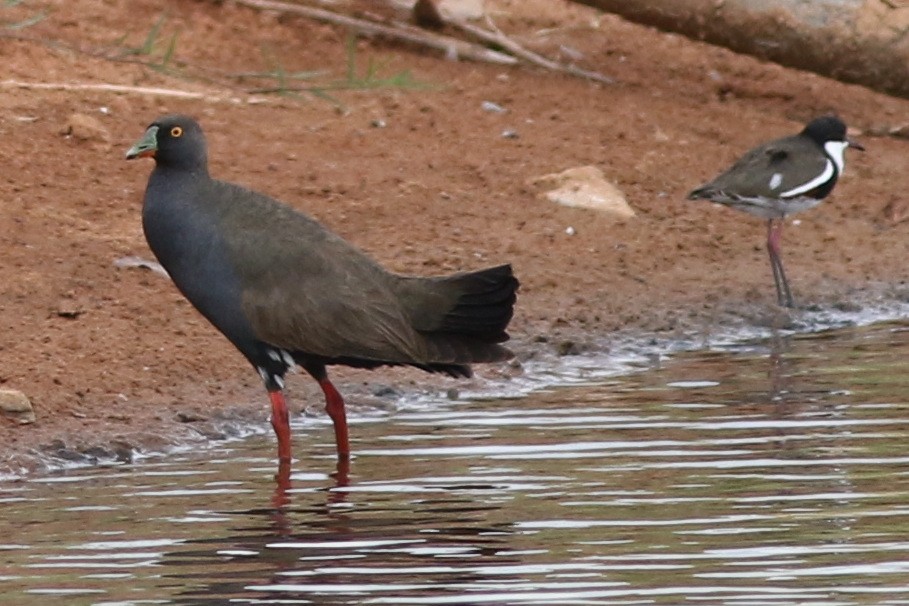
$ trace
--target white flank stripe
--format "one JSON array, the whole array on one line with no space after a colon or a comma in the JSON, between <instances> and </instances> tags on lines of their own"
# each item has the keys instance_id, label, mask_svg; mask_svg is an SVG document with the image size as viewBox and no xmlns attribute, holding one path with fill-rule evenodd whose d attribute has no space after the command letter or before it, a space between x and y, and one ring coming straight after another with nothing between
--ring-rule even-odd
<instances>
[{"instance_id":1,"label":"white flank stripe","mask_svg":"<svg viewBox=\"0 0 909 606\"><path fill-rule=\"evenodd\" d=\"M780 194L782 198L794 197L810 191L825 183L833 177L836 169L833 162L828 158L824 171L819 175L810 181Z\"/></svg>"}]
</instances>

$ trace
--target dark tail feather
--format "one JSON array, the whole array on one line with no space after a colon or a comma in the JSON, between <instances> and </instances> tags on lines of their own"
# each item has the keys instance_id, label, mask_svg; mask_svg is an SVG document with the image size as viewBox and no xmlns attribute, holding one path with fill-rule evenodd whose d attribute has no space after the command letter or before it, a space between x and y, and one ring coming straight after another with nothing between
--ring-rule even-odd
<instances>
[{"instance_id":1,"label":"dark tail feather","mask_svg":"<svg viewBox=\"0 0 909 606\"><path fill-rule=\"evenodd\" d=\"M437 332L469 337L488 343L500 342L509 339L505 329L512 318L519 282L514 276L510 265L503 265L471 273L456 275L445 279L460 292L452 308L447 311L441 320Z\"/></svg>"},{"instance_id":2,"label":"dark tail feather","mask_svg":"<svg viewBox=\"0 0 909 606\"><path fill-rule=\"evenodd\" d=\"M519 281L514 276L510 265L504 265L473 272L433 277L398 276L393 285L413 326L421 335L427 348L427 361L416 365L427 370L446 373L455 376L468 376L470 363L503 361L512 357L512 352L497 343L509 340L506 329L513 315Z\"/></svg>"}]
</instances>

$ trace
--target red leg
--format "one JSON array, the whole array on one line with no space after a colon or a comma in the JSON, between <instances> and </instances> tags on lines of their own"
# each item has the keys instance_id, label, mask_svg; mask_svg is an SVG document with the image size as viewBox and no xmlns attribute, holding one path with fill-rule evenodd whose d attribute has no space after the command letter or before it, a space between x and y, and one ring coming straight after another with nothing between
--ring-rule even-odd
<instances>
[{"instance_id":1,"label":"red leg","mask_svg":"<svg viewBox=\"0 0 909 606\"><path fill-rule=\"evenodd\" d=\"M349 441L345 407L343 398L326 376L317 380L325 395L326 401L326 410L333 422L335 435L336 447L339 459L348 459L350 455Z\"/></svg>"},{"instance_id":2,"label":"red leg","mask_svg":"<svg viewBox=\"0 0 909 606\"><path fill-rule=\"evenodd\" d=\"M350 463L349 458L339 458L337 465L335 474L332 476L335 480L335 487L345 487L349 485ZM345 494L344 492L339 494Z\"/></svg>"},{"instance_id":3,"label":"red leg","mask_svg":"<svg viewBox=\"0 0 909 606\"><path fill-rule=\"evenodd\" d=\"M290 462L292 457L291 454L291 433L289 423L289 414L282 390L268 391L272 407L272 411L271 422L278 441L278 452L279 462Z\"/></svg>"}]
</instances>

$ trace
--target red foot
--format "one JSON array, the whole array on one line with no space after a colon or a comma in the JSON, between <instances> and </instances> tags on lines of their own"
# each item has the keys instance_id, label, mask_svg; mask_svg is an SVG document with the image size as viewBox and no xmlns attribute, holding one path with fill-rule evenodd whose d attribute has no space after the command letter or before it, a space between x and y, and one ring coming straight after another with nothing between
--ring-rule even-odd
<instances>
[{"instance_id":1,"label":"red foot","mask_svg":"<svg viewBox=\"0 0 909 606\"><path fill-rule=\"evenodd\" d=\"M350 459L345 457L343 458L339 457L336 468L336 472L332 476L335 480L335 487L345 487L349 485L350 465Z\"/></svg>"}]
</instances>

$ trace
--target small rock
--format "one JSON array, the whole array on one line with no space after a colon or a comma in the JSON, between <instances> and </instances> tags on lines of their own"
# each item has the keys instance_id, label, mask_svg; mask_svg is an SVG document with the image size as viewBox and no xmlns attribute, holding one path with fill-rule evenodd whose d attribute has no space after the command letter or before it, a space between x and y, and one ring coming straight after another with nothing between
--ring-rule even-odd
<instances>
[{"instance_id":1,"label":"small rock","mask_svg":"<svg viewBox=\"0 0 909 606\"><path fill-rule=\"evenodd\" d=\"M619 219L627 219L635 216L635 212L628 203L622 191L612 183L606 180L602 172L594 166L583 166L568 169L560 173L546 175L530 180L531 185L544 187L548 190L539 195L545 199L567 206L593 209L610 214Z\"/></svg>"},{"instance_id":2,"label":"small rock","mask_svg":"<svg viewBox=\"0 0 909 606\"><path fill-rule=\"evenodd\" d=\"M83 456L91 460L92 462L97 463L103 460L114 459L114 453L100 445L94 445L92 446L88 446L82 447L79 451Z\"/></svg>"},{"instance_id":3,"label":"small rock","mask_svg":"<svg viewBox=\"0 0 909 606\"><path fill-rule=\"evenodd\" d=\"M208 440L217 441L225 440L229 437L226 433L218 429L211 427L204 427L196 428L198 432Z\"/></svg>"},{"instance_id":4,"label":"small rock","mask_svg":"<svg viewBox=\"0 0 909 606\"><path fill-rule=\"evenodd\" d=\"M833 308L839 311L850 313L857 313L862 311L862 305L858 303L851 301L838 301L833 304Z\"/></svg>"},{"instance_id":5,"label":"small rock","mask_svg":"<svg viewBox=\"0 0 909 606\"><path fill-rule=\"evenodd\" d=\"M168 278L169 276L165 269L158 262L147 260L136 256L120 257L114 261L115 267L122 268L130 268L137 267L150 270L153 272Z\"/></svg>"},{"instance_id":6,"label":"small rock","mask_svg":"<svg viewBox=\"0 0 909 606\"><path fill-rule=\"evenodd\" d=\"M85 312L79 304L78 302L67 298L63 298L58 302L56 312L57 316L69 319L76 319Z\"/></svg>"},{"instance_id":7,"label":"small rock","mask_svg":"<svg viewBox=\"0 0 909 606\"><path fill-rule=\"evenodd\" d=\"M0 414L21 424L26 424L35 423L36 417L32 404L26 395L21 391L10 389L0 389Z\"/></svg>"},{"instance_id":8,"label":"small rock","mask_svg":"<svg viewBox=\"0 0 909 606\"><path fill-rule=\"evenodd\" d=\"M575 356L581 354L582 350L579 344L571 340L564 340L559 343L557 347L558 356Z\"/></svg>"},{"instance_id":9,"label":"small rock","mask_svg":"<svg viewBox=\"0 0 909 606\"><path fill-rule=\"evenodd\" d=\"M375 388L372 392L374 396L382 398L391 398L399 396L399 393L393 388L386 385Z\"/></svg>"},{"instance_id":10,"label":"small rock","mask_svg":"<svg viewBox=\"0 0 909 606\"><path fill-rule=\"evenodd\" d=\"M70 116L66 124L61 131L61 134L83 141L93 141L106 143L110 141L110 135L108 131L97 118L84 114L77 113Z\"/></svg>"},{"instance_id":11,"label":"small rock","mask_svg":"<svg viewBox=\"0 0 909 606\"><path fill-rule=\"evenodd\" d=\"M113 449L113 453L117 461L126 463L130 463L133 461L136 450L135 446L129 443L121 441L115 441L111 443L111 448Z\"/></svg>"},{"instance_id":12,"label":"small rock","mask_svg":"<svg viewBox=\"0 0 909 606\"><path fill-rule=\"evenodd\" d=\"M484 0L436 0L436 6L443 19L447 20L475 20L483 18L485 14L484 5Z\"/></svg>"},{"instance_id":13,"label":"small rock","mask_svg":"<svg viewBox=\"0 0 909 606\"><path fill-rule=\"evenodd\" d=\"M880 215L887 224L894 225L909 220L909 204L906 200L894 199L887 203L881 211Z\"/></svg>"},{"instance_id":14,"label":"small rock","mask_svg":"<svg viewBox=\"0 0 909 606\"><path fill-rule=\"evenodd\" d=\"M176 414L177 420L182 423L191 423L203 421L207 421L207 417L192 411L181 411Z\"/></svg>"},{"instance_id":15,"label":"small rock","mask_svg":"<svg viewBox=\"0 0 909 606\"><path fill-rule=\"evenodd\" d=\"M500 105L490 101L484 101L481 103L481 107L484 111L492 113L504 113L508 111Z\"/></svg>"},{"instance_id":16,"label":"small rock","mask_svg":"<svg viewBox=\"0 0 909 606\"><path fill-rule=\"evenodd\" d=\"M507 129L502 132L501 137L508 139L515 139L519 138L518 132L512 129Z\"/></svg>"}]
</instances>

